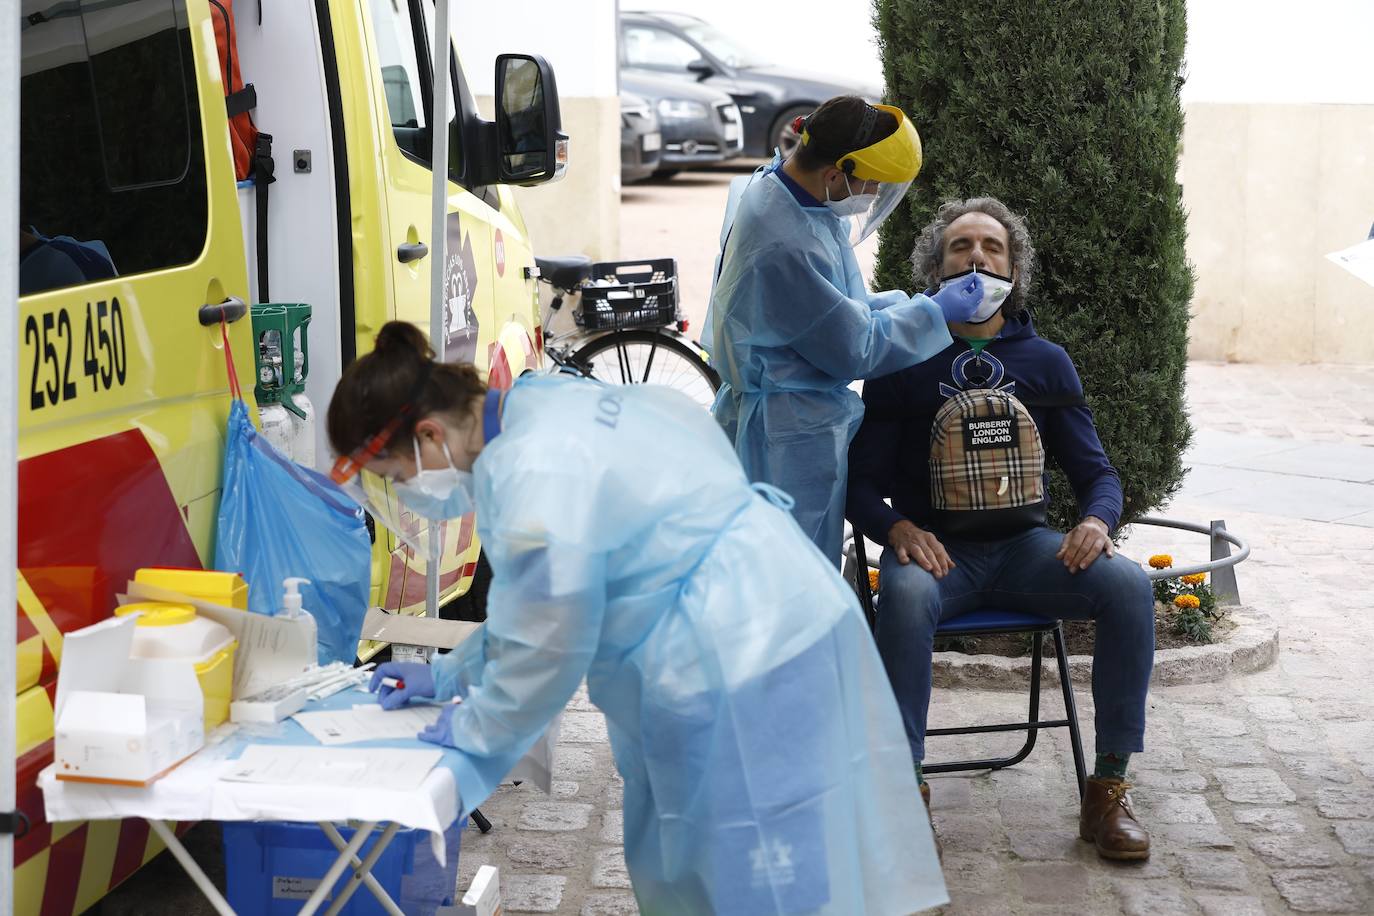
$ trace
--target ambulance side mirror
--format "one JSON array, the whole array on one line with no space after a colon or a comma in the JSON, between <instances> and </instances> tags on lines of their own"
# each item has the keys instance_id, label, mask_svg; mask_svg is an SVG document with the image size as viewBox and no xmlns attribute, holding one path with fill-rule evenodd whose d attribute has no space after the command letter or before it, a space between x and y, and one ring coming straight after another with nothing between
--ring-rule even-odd
<instances>
[{"instance_id":1,"label":"ambulance side mirror","mask_svg":"<svg viewBox=\"0 0 1374 916\"><path fill-rule=\"evenodd\" d=\"M503 184L534 185L562 178L567 166L569 137L561 131L561 117L556 84L552 68L544 58L536 55L502 54L496 60L496 144L498 181Z\"/></svg>"}]
</instances>

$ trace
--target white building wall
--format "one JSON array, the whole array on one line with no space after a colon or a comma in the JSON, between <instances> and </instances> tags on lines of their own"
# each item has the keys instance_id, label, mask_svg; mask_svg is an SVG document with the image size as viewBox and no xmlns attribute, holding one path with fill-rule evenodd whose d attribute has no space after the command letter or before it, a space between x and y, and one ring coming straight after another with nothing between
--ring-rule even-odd
<instances>
[{"instance_id":1,"label":"white building wall","mask_svg":"<svg viewBox=\"0 0 1374 916\"><path fill-rule=\"evenodd\" d=\"M491 117L496 55L503 53L532 53L544 56L554 69L559 91L564 132L570 136L570 166L562 182L515 191L537 255L586 254L598 259L614 259L619 254L619 114L615 0L578 0L569 3L546 0L505 0L495 3L453 3L451 31L465 72L484 117Z\"/></svg>"}]
</instances>

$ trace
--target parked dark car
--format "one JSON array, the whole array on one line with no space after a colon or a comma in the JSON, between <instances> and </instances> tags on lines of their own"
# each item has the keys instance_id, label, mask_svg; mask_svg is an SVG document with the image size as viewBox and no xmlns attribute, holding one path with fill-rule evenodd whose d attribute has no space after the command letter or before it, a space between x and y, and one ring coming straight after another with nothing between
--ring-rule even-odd
<instances>
[{"instance_id":1,"label":"parked dark car","mask_svg":"<svg viewBox=\"0 0 1374 916\"><path fill-rule=\"evenodd\" d=\"M639 71L622 71L621 76L622 90L641 96L650 102L657 117L663 142L659 167L654 174L659 177L667 177L686 167L721 162L741 155L743 131L739 110L729 95L690 81Z\"/></svg>"},{"instance_id":2,"label":"parked dark car","mask_svg":"<svg viewBox=\"0 0 1374 916\"><path fill-rule=\"evenodd\" d=\"M664 12L622 12L620 16L620 62L623 83L629 73L652 73L692 82L728 93L736 101L744 121L744 156L770 157L776 147L788 156L799 140L790 127L793 120L814 110L821 102L836 95L856 94L875 104L881 100L883 89L776 67L703 20L687 14Z\"/></svg>"},{"instance_id":3,"label":"parked dark car","mask_svg":"<svg viewBox=\"0 0 1374 916\"><path fill-rule=\"evenodd\" d=\"M621 91L620 102L622 127L621 138L621 184L628 184L648 178L659 168L662 144L662 137L652 103L643 97L632 93Z\"/></svg>"}]
</instances>

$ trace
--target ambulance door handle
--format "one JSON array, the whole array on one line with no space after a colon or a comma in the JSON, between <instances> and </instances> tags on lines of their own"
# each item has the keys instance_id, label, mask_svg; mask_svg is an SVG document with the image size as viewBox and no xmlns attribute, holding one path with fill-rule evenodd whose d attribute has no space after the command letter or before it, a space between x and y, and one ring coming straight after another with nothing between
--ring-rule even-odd
<instances>
[{"instance_id":1,"label":"ambulance door handle","mask_svg":"<svg viewBox=\"0 0 1374 916\"><path fill-rule=\"evenodd\" d=\"M242 318L248 311L248 307L242 299L234 296L229 296L220 303L211 303L201 306L198 312L199 323L203 326L213 326L222 320L228 323L233 323Z\"/></svg>"},{"instance_id":2,"label":"ambulance door handle","mask_svg":"<svg viewBox=\"0 0 1374 916\"><path fill-rule=\"evenodd\" d=\"M428 246L422 242L407 242L399 245L397 250L398 260L402 263L409 263L426 257L428 253Z\"/></svg>"}]
</instances>

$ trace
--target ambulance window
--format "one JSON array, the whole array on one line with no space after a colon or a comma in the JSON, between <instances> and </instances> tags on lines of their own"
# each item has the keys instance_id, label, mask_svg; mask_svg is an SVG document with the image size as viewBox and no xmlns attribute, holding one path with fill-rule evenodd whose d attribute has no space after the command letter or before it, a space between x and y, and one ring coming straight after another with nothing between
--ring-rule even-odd
<instances>
[{"instance_id":1,"label":"ambulance window","mask_svg":"<svg viewBox=\"0 0 1374 916\"><path fill-rule=\"evenodd\" d=\"M207 198L194 65L188 25L174 0L149 0L122 4L85 0L76 5L55 0L23 0L25 26L21 33L20 133L21 291L27 293L174 266L194 260L204 247L207 231Z\"/></svg>"},{"instance_id":2,"label":"ambulance window","mask_svg":"<svg viewBox=\"0 0 1374 916\"><path fill-rule=\"evenodd\" d=\"M456 101L456 83L459 64L456 52L450 40L450 78L448 82L447 111L450 112L448 149L449 179L455 182L462 182L462 139L461 130L462 114ZM422 38L427 60L432 56L432 43L429 36L433 34L434 20L434 9L432 0L419 0L424 14L426 28ZM457 4L450 4L451 12Z\"/></svg>"},{"instance_id":3,"label":"ambulance window","mask_svg":"<svg viewBox=\"0 0 1374 916\"><path fill-rule=\"evenodd\" d=\"M432 147L429 126L431 95L428 60L431 53L425 28L418 27L412 0L371 0L374 28L381 76L392 128L399 148L410 158L429 167ZM450 122L449 149L449 174L455 181L461 171L461 152L457 127L459 122L450 83L447 104L454 116ZM432 7L427 2L423 6L427 23L432 23Z\"/></svg>"}]
</instances>

